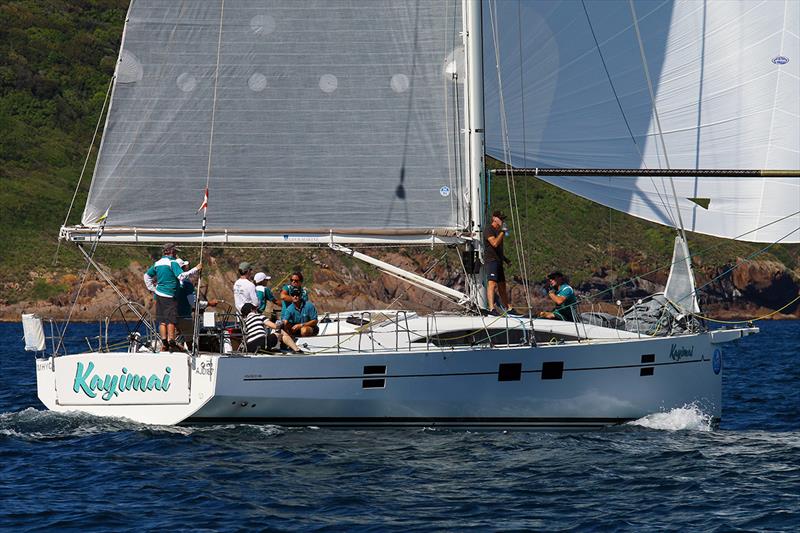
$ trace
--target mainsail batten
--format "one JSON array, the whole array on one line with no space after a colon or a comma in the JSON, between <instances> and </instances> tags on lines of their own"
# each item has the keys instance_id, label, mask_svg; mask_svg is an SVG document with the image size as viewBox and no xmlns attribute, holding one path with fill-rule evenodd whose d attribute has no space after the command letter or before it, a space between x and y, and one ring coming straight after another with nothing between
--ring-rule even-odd
<instances>
[{"instance_id":1,"label":"mainsail batten","mask_svg":"<svg viewBox=\"0 0 800 533\"><path fill-rule=\"evenodd\" d=\"M201 225L195 210L209 181L208 227L225 228L259 227L277 232L322 227L339 233L348 228L406 230L420 228L459 232L469 221L460 128L463 124L463 81L453 77L463 40L460 0L431 3L410 0L355 3L337 0L312 0L295 3L244 0L171 2L162 0L139 0L130 8L108 119L82 223L94 227L99 216L112 205L106 229L117 227L196 229Z\"/></svg>"}]
</instances>

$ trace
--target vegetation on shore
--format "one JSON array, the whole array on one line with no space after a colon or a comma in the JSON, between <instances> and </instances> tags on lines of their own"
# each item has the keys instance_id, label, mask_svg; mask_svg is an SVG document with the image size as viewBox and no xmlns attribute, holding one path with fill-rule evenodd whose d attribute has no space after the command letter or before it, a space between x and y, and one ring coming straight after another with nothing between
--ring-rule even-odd
<instances>
[{"instance_id":1,"label":"vegetation on shore","mask_svg":"<svg viewBox=\"0 0 800 533\"><path fill-rule=\"evenodd\" d=\"M57 266L52 266L57 247L57 231L64 220L85 161L87 171L80 186L68 222L78 222L87 194L98 142L86 161L86 154L98 120L114 68L128 2L124 0L11 0L0 5L0 132L0 234L0 304L26 300L48 300L68 292L85 263L73 246L60 246ZM669 265L674 230L628 217L569 194L540 181L518 177L516 185L518 225L511 230L521 236L529 278L536 281L555 268L568 272L576 283L612 272L614 279L625 279ZM691 235L690 241L699 268L714 268L734 262L737 257L751 257L765 246ZM157 250L151 247L103 247L97 258L112 269L125 268L133 259L144 265ZM777 260L796 272L800 266L800 246L776 245L757 257ZM491 187L491 209L509 210L509 189L506 179L494 178ZM286 251L281 267L312 266L311 252ZM520 262L514 242L508 242L507 255L515 260L508 273L520 275ZM235 255L212 249L222 265L235 265Z\"/></svg>"}]
</instances>

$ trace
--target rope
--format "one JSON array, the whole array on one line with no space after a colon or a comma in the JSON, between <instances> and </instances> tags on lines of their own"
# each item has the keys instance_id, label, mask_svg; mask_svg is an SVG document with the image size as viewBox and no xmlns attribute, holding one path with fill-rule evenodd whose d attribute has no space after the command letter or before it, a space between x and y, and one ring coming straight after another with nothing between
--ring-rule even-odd
<instances>
[{"instance_id":1,"label":"rope","mask_svg":"<svg viewBox=\"0 0 800 533\"><path fill-rule=\"evenodd\" d=\"M744 319L737 321L726 321L717 319L713 319L699 314L692 315L711 322L725 324L738 324L744 322L755 322L766 319L772 316L781 312L792 305L800 300L800 295L799 295L780 308L769 313L765 315L759 317L748 319Z\"/></svg>"}]
</instances>

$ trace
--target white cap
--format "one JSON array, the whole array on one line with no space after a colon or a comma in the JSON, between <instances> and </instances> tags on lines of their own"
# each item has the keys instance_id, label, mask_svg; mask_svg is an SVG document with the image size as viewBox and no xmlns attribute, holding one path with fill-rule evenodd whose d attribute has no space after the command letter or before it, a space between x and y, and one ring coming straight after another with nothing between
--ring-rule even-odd
<instances>
[{"instance_id":1,"label":"white cap","mask_svg":"<svg viewBox=\"0 0 800 533\"><path fill-rule=\"evenodd\" d=\"M254 278L254 282L257 283L267 280L271 280L271 276L269 276L262 272L258 272L255 276Z\"/></svg>"},{"instance_id":2,"label":"white cap","mask_svg":"<svg viewBox=\"0 0 800 533\"><path fill-rule=\"evenodd\" d=\"M176 259L176 260L179 266L182 268L185 266L189 265L189 262L186 260L179 258Z\"/></svg>"}]
</instances>

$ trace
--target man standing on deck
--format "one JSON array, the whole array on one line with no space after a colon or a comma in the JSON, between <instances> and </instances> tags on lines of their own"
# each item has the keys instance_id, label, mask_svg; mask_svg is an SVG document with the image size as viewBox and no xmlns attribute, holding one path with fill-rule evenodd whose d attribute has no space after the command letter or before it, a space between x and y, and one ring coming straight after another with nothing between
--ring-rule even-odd
<instances>
[{"instance_id":1,"label":"man standing on deck","mask_svg":"<svg viewBox=\"0 0 800 533\"><path fill-rule=\"evenodd\" d=\"M236 311L241 313L241 308L248 302L258 309L259 303L255 285L251 280L252 272L252 268L249 262L241 262L238 269L239 277L233 286L234 300Z\"/></svg>"},{"instance_id":2,"label":"man standing on deck","mask_svg":"<svg viewBox=\"0 0 800 533\"><path fill-rule=\"evenodd\" d=\"M178 319L176 294L182 279L187 277L176 260L177 248L173 243L164 244L162 257L151 266L144 275L144 282L148 289L156 293L156 318L159 323L159 333L161 337L162 351L173 351L178 348L175 339L175 332ZM199 264L191 270L198 271L203 267Z\"/></svg>"},{"instance_id":3,"label":"man standing on deck","mask_svg":"<svg viewBox=\"0 0 800 533\"><path fill-rule=\"evenodd\" d=\"M487 292L488 309L491 314L497 315L502 314L495 309L495 292L499 293L501 303L506 312L511 312L507 291L503 263L508 261L503 254L503 242L507 229L505 222L506 216L500 211L496 211L492 214L491 223L484 231L484 254L485 266L488 279Z\"/></svg>"}]
</instances>

